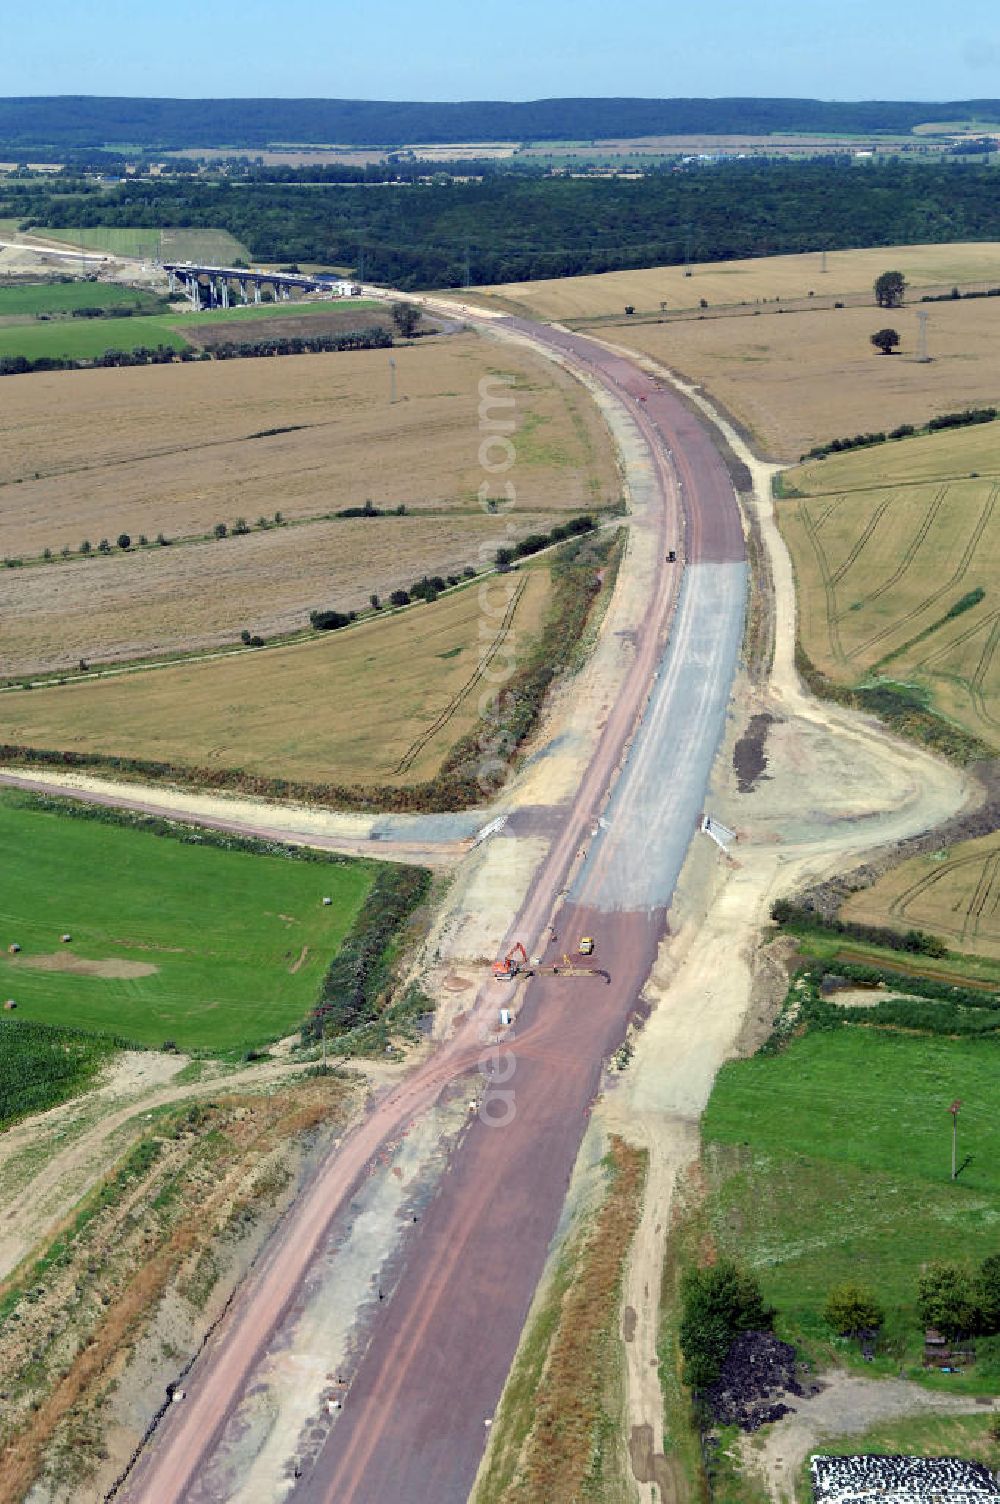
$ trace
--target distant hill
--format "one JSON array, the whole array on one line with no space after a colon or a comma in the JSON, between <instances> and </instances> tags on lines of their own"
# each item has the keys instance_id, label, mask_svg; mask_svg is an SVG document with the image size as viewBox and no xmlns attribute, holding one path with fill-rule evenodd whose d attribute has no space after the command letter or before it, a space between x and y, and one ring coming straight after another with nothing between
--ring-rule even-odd
<instances>
[{"instance_id":1,"label":"distant hill","mask_svg":"<svg viewBox=\"0 0 1000 1504\"><path fill-rule=\"evenodd\" d=\"M250 150L276 143L394 146L418 141L438 144L500 140L584 140L621 136L794 132L899 133L930 120L1000 120L1000 99L941 102L833 102L804 99L552 99L518 103L486 102L434 103L288 99L187 100L62 96L0 99L0 143L37 153L47 147L59 152L119 145L150 150L219 146Z\"/></svg>"}]
</instances>

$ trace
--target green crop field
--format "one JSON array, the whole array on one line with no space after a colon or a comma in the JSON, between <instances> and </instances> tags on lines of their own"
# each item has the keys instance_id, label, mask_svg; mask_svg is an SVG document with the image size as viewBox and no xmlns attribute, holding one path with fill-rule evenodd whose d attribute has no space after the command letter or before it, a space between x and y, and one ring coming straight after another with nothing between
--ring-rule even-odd
<instances>
[{"instance_id":1,"label":"green crop field","mask_svg":"<svg viewBox=\"0 0 1000 1504\"><path fill-rule=\"evenodd\" d=\"M165 345L179 351L190 347L191 341L184 337L187 330L210 330L216 340L223 324L232 325L235 340L242 325L262 320L289 320L289 336L301 337L304 331L292 323L304 316L330 316L345 306L352 312L377 307L370 301L352 300L349 305L331 302L254 304L199 312L177 312L136 316L128 318L61 319L46 323L0 323L0 356L23 356L32 360L42 357L88 360L101 356L108 350L131 350ZM99 292L112 291L89 284L80 284L90 296L81 299L81 304L100 302ZM127 294L125 302L138 296L133 290L121 289ZM4 312L0 301L0 321Z\"/></svg>"},{"instance_id":2,"label":"green crop field","mask_svg":"<svg viewBox=\"0 0 1000 1504\"><path fill-rule=\"evenodd\" d=\"M129 256L144 257L158 256L161 230L153 228L96 226L92 227L53 228L37 227L33 233L47 240L62 242L70 246L92 251L101 251Z\"/></svg>"},{"instance_id":3,"label":"green crop field","mask_svg":"<svg viewBox=\"0 0 1000 1504\"><path fill-rule=\"evenodd\" d=\"M78 308L129 308L155 310L162 305L156 295L120 285L75 280L70 282L17 283L0 288L0 320L50 313L69 313Z\"/></svg>"},{"instance_id":4,"label":"green crop field","mask_svg":"<svg viewBox=\"0 0 1000 1504\"><path fill-rule=\"evenodd\" d=\"M0 793L0 845L4 853L4 883L0 906L0 990L17 1003L16 1019L114 1034L143 1045L222 1050L246 1049L295 1030L316 1000L325 971L371 889L377 866L362 862L312 862L189 843L90 819L72 818L32 806L21 795ZM8 946L19 943L21 953L10 956Z\"/></svg>"},{"instance_id":5,"label":"green crop field","mask_svg":"<svg viewBox=\"0 0 1000 1504\"><path fill-rule=\"evenodd\" d=\"M993 592L1000 562L1000 468L997 463L998 423L935 432L812 461L785 473L776 515L794 562L800 613L799 630L803 650L823 675L844 686L887 686L891 695L931 709L994 747L1000 743L1000 621Z\"/></svg>"},{"instance_id":6,"label":"green crop field","mask_svg":"<svg viewBox=\"0 0 1000 1504\"><path fill-rule=\"evenodd\" d=\"M162 344L178 351L187 348L187 342L175 327L179 320L178 315L150 315L130 318L67 320L0 327L0 356L23 356L32 361L42 357L91 360L113 349L130 351L140 347L153 348Z\"/></svg>"},{"instance_id":7,"label":"green crop field","mask_svg":"<svg viewBox=\"0 0 1000 1504\"><path fill-rule=\"evenodd\" d=\"M82 1090L93 1078L99 1068L114 1051L114 1045L103 1037L48 1026L5 1015L0 1020L0 1130L20 1117L45 1110Z\"/></svg>"},{"instance_id":8,"label":"green crop field","mask_svg":"<svg viewBox=\"0 0 1000 1504\"><path fill-rule=\"evenodd\" d=\"M897 1034L847 1026L832 1032L816 1031L792 1041L782 1053L731 1063L720 1072L703 1121L712 1229L717 1245L754 1266L786 1332L830 1340L821 1316L827 1289L839 1280L860 1279L872 1287L888 1309L888 1326L914 1345L919 1339L913 1302L921 1263L937 1258L977 1260L1000 1250L1000 1123L995 1108L1000 1046L991 1041ZM961 1098L959 1158L970 1157L956 1182L950 1180L951 1124L949 1103Z\"/></svg>"}]
</instances>

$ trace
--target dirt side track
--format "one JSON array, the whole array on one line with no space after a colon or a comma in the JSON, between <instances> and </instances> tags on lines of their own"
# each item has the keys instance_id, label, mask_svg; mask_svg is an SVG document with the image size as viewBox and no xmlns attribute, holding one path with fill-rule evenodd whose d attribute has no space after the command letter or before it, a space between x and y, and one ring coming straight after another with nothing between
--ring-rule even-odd
<instances>
[{"instance_id":1,"label":"dirt side track","mask_svg":"<svg viewBox=\"0 0 1000 1504\"><path fill-rule=\"evenodd\" d=\"M534 979L526 988L515 1035L491 1059L483 1104L460 1142L435 1201L407 1237L397 1283L355 1372L345 1408L290 1496L303 1504L406 1500L408 1504L455 1504L466 1498L551 1238L605 1059L624 1034L655 955L676 873L694 830L722 725L740 637L745 589L742 530L731 482L706 432L675 397L627 361L579 337L523 325L515 327L580 365L624 402L646 446L650 471L663 503L654 525L657 564L632 663L576 798L559 812L560 828L511 931L537 950L561 894L568 894L553 955L583 932L599 936L599 961L612 980ZM499 988L489 981L451 1039L383 1100L324 1167L294 1210L225 1324L190 1375L187 1404L168 1413L159 1436L127 1486L123 1497L158 1504L217 1499L205 1471L319 1248L334 1236L363 1177L376 1171L379 1151L455 1082L480 1088L484 1041L495 1022ZM497 1096L513 1057L514 1113L502 1128L488 1125L508 1100ZM687 569L664 565L665 548L678 546ZM683 542L676 510L678 470L684 519ZM667 630L676 609L678 629L663 658Z\"/></svg>"}]
</instances>

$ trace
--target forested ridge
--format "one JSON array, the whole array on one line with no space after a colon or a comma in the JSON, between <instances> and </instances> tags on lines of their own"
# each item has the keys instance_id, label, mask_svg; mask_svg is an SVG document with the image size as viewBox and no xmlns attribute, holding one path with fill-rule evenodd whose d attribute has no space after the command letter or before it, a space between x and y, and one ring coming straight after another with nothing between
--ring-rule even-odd
<instances>
[{"instance_id":1,"label":"forested ridge","mask_svg":"<svg viewBox=\"0 0 1000 1504\"><path fill-rule=\"evenodd\" d=\"M836 248L1000 238L1000 171L977 165L886 162L853 165L845 157L794 164L757 159L662 173L635 180L488 175L481 181L361 187L199 179L131 180L106 189L80 180L8 180L0 186L0 214L37 227L116 226L219 226L249 246L254 259L349 266L366 279L414 288L552 277L638 266L712 260Z\"/></svg>"},{"instance_id":2,"label":"forested ridge","mask_svg":"<svg viewBox=\"0 0 1000 1504\"><path fill-rule=\"evenodd\" d=\"M973 118L1000 119L1000 101L903 102L891 101L838 102L803 99L684 99L586 98L527 101L413 102L305 99L159 99L59 96L0 99L0 141L29 148L80 148L127 143L132 148L163 149L220 146L249 149L280 142L390 146L417 141L444 143L497 140L584 140L615 136L791 132L907 132L922 122Z\"/></svg>"}]
</instances>

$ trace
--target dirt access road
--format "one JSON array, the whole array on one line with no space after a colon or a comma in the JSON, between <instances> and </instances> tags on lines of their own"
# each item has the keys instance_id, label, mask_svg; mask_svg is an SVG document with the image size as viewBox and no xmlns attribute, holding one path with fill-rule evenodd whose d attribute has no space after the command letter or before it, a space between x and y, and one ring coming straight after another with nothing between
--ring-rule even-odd
<instances>
[{"instance_id":1,"label":"dirt access road","mask_svg":"<svg viewBox=\"0 0 1000 1504\"><path fill-rule=\"evenodd\" d=\"M495 1408L553 1232L606 1054L622 1037L662 934L674 874L692 835L725 712L740 634L745 588L742 530L730 480L707 434L679 401L630 362L573 335L511 324L511 333L543 342L605 386L630 413L643 442L646 479L660 495L650 526L654 565L635 652L576 797L558 809L559 829L511 929L537 951L561 895L569 895L557 926L570 941L586 928L598 932L601 961L613 984L538 979L527 986L515 1038L483 1056L499 1000L489 982L451 1036L411 1077L385 1096L316 1177L190 1377L187 1404L169 1411L159 1434L125 1491L125 1498L161 1503L214 1497L198 1483L314 1257L366 1176L379 1172L379 1153L454 1082L485 1072L487 1088L432 1208L407 1239L399 1278L326 1446L304 1466L295 1498L450 1503L467 1497L486 1438L484 1422ZM512 1059L516 1068L515 1111L502 1128L489 1124L506 1113L501 1077ZM668 544L683 554L684 572L663 562ZM680 633L664 652L669 623L676 608ZM682 472L683 522L671 449ZM697 778L679 776L693 764Z\"/></svg>"}]
</instances>

